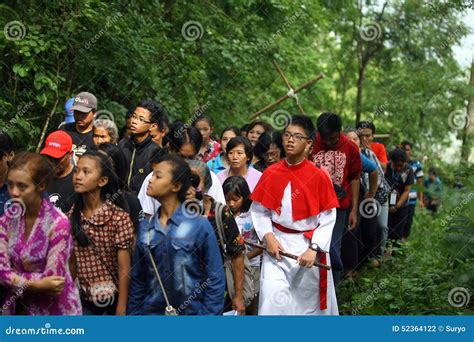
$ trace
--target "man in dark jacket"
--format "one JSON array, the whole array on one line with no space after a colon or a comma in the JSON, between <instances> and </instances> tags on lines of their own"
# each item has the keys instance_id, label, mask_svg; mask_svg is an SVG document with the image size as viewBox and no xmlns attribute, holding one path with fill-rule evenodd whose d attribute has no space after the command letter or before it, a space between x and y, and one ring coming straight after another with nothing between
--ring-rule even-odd
<instances>
[{"instance_id":1,"label":"man in dark jacket","mask_svg":"<svg viewBox=\"0 0 474 342\"><path fill-rule=\"evenodd\" d=\"M167 119L167 114L163 106L159 103L152 100L144 100L135 109L131 115L131 130L132 134L129 139L123 139L119 142L119 146L123 152L127 161L128 169L127 177L125 181L128 187L134 194L138 194L141 186L146 176L152 171L150 161L155 154L163 153L161 147L154 142L150 133L158 127L162 129Z\"/></svg>"}]
</instances>

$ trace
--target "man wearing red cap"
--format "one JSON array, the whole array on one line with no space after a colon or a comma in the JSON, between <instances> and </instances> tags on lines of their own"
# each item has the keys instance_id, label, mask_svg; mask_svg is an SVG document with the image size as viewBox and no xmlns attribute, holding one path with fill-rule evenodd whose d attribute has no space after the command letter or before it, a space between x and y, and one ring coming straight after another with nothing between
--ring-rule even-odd
<instances>
[{"instance_id":1,"label":"man wearing red cap","mask_svg":"<svg viewBox=\"0 0 474 342\"><path fill-rule=\"evenodd\" d=\"M97 109L97 99L93 94L86 92L82 92L74 97L74 101L72 107L70 108L74 113L75 122L65 124L62 129L68 133L72 139L73 143L73 149L76 156L80 156L90 147L94 146L93 137L93 122L95 113Z\"/></svg>"},{"instance_id":2,"label":"man wearing red cap","mask_svg":"<svg viewBox=\"0 0 474 342\"><path fill-rule=\"evenodd\" d=\"M51 202L64 213L68 212L75 201L76 195L74 189L72 177L73 177L73 165L71 161L73 156L72 145L72 139L65 131L55 131L48 136L46 140L45 146L40 153L46 156L53 165L54 167L54 178L50 183L47 190Z\"/></svg>"}]
</instances>

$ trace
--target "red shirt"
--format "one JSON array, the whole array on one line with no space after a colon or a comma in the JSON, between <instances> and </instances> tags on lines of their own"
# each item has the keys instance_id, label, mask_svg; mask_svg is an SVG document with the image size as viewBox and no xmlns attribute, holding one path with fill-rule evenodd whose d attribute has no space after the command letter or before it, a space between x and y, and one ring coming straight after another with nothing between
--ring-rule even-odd
<instances>
[{"instance_id":1,"label":"red shirt","mask_svg":"<svg viewBox=\"0 0 474 342\"><path fill-rule=\"evenodd\" d=\"M370 145L371 150L374 152L380 163L384 164L388 164L388 162L386 150L383 144L378 142L372 142Z\"/></svg>"},{"instance_id":2,"label":"red shirt","mask_svg":"<svg viewBox=\"0 0 474 342\"><path fill-rule=\"evenodd\" d=\"M334 147L328 147L322 143L320 136L318 132L313 147L313 151L310 158L318 167L325 168L328 172L333 183L343 188L347 194L344 198L338 200L341 209L347 209L351 204L351 200L350 183L354 180L359 178L362 168L360 153L359 148L351 141L340 132L339 140Z\"/></svg>"},{"instance_id":3,"label":"red shirt","mask_svg":"<svg viewBox=\"0 0 474 342\"><path fill-rule=\"evenodd\" d=\"M313 216L315 216L324 211L338 207L338 201L331 183L327 175L317 168L307 159L296 165L289 165L284 159L272 165L265 170L251 195L251 199L258 202L268 209L275 210L279 215L281 212L281 204L285 188L290 182L292 193L292 217L295 222Z\"/></svg>"}]
</instances>

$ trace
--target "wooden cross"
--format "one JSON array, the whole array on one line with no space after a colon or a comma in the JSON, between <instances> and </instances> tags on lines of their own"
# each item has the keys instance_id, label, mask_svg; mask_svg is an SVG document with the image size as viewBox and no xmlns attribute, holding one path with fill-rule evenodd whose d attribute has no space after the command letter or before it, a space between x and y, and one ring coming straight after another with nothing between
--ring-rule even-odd
<instances>
[{"instance_id":1,"label":"wooden cross","mask_svg":"<svg viewBox=\"0 0 474 342\"><path fill-rule=\"evenodd\" d=\"M286 95L281 97L274 102L266 106L250 116L251 121L256 118L262 114L272 109L281 103L290 98L294 98L297 106L301 113L305 114L303 109L298 99L296 94L302 90L310 87L324 77L324 74L322 73L309 81L300 86L294 89L284 74L277 62L273 61L275 67L285 83L289 91Z\"/></svg>"}]
</instances>

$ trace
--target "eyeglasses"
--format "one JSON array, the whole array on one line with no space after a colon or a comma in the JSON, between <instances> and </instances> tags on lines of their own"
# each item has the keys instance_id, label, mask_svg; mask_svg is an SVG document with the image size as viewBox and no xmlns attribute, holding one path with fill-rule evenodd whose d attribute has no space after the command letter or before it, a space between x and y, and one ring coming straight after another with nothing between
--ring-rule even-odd
<instances>
[{"instance_id":1,"label":"eyeglasses","mask_svg":"<svg viewBox=\"0 0 474 342\"><path fill-rule=\"evenodd\" d=\"M283 139L290 140L288 139L293 138L294 140L300 142L309 139L309 138L304 136L300 134L295 134L288 132L284 132L283 135Z\"/></svg>"},{"instance_id":2,"label":"eyeglasses","mask_svg":"<svg viewBox=\"0 0 474 342\"><path fill-rule=\"evenodd\" d=\"M137 120L142 123L152 124L154 122L148 121L144 118L139 116L135 113L133 113L130 118L133 120Z\"/></svg>"},{"instance_id":3,"label":"eyeglasses","mask_svg":"<svg viewBox=\"0 0 474 342\"><path fill-rule=\"evenodd\" d=\"M276 150L278 151L270 151L265 153L265 157L268 158L279 158L281 157L281 153L280 150Z\"/></svg>"}]
</instances>

